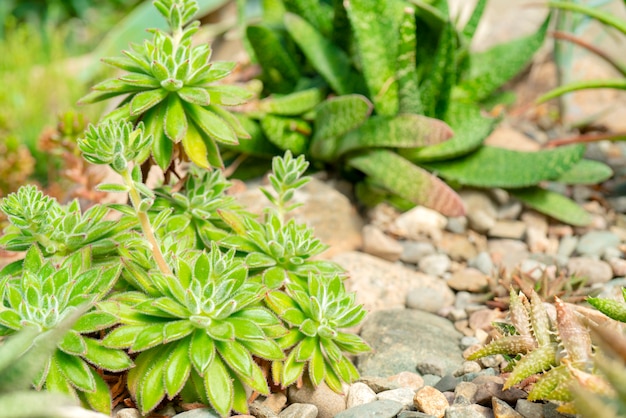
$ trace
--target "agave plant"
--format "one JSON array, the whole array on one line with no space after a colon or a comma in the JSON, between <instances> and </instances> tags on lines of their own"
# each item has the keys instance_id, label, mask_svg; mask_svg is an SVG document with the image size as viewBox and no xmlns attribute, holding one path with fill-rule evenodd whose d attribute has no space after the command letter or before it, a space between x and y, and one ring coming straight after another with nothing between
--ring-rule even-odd
<instances>
[{"instance_id":1,"label":"agave plant","mask_svg":"<svg viewBox=\"0 0 626 418\"><path fill-rule=\"evenodd\" d=\"M494 354L505 354L514 357L520 355L522 356L511 365L511 372L504 385L505 390L531 376L542 373L528 395L528 400L551 400L569 403L572 399L570 387L574 377L573 373L591 373L593 367L590 333L580 322L570 307L555 296L556 322L552 323L540 297L532 290L529 302L523 294L519 296L511 290L510 303L510 319L514 332L493 341L468 356L471 360Z\"/></svg>"},{"instance_id":2,"label":"agave plant","mask_svg":"<svg viewBox=\"0 0 626 418\"><path fill-rule=\"evenodd\" d=\"M479 0L466 26L458 28L449 13L447 1L425 2L397 0L330 2L315 0L265 2L262 22L248 25L246 34L262 73L260 77L264 87L261 99L245 106L241 121L253 138L236 146L224 145L229 151L262 156L276 148L306 155L316 168L328 168L345 173L357 183L357 194L366 204L375 203L385 198L404 208L417 204L428 206L450 216L461 215L464 209L459 196L433 173L454 185L510 189L512 194L531 207L573 224L586 224L590 216L567 198L537 186L547 180L569 183L602 181L612 174L608 166L582 159L584 147L576 146L530 153L485 146L481 144L497 123L481 114L481 107L496 95L499 88L523 69L543 42L548 24L547 20L535 34L496 46L486 52L475 53L468 49L487 2Z\"/></svg>"},{"instance_id":3,"label":"agave plant","mask_svg":"<svg viewBox=\"0 0 626 418\"><path fill-rule=\"evenodd\" d=\"M199 22L192 19L199 9L196 0L157 0L153 4L169 24L170 34L159 30L153 30L153 39L141 45L133 44L123 57L105 58L104 62L128 73L120 77L104 81L93 87L93 92L81 99L81 103L92 103L123 95L127 96L120 106L105 118L112 120L125 120L142 121L153 138L151 151L155 162L165 171L170 166L176 150L183 153L197 165L204 168L223 167L216 143L238 144L238 137L244 138L248 136L237 120L220 105L230 106L242 104L252 95L244 89L230 85L218 85L214 83L227 77L236 64L228 62L210 63L211 49L208 44L192 46L192 37L199 29ZM150 151L142 155L142 160L148 158Z\"/></svg>"},{"instance_id":4,"label":"agave plant","mask_svg":"<svg viewBox=\"0 0 626 418\"><path fill-rule=\"evenodd\" d=\"M58 266L45 259L37 246L31 246L26 255L19 275L3 274L0 278L2 289L0 316L0 332L4 335L10 335L24 328L32 327L42 332L56 328L84 304L93 304L104 298L114 285L120 272L120 267L110 264L105 267L93 267L89 250L77 251ZM98 310L92 310L82 315L60 341L54 351L39 368L32 382L37 389L44 387L48 390L68 395L95 410L107 413L111 411L111 397L108 386L94 368L118 372L132 367L131 359L122 351L105 347L91 334L115 326L119 321L114 315Z\"/></svg>"}]
</instances>

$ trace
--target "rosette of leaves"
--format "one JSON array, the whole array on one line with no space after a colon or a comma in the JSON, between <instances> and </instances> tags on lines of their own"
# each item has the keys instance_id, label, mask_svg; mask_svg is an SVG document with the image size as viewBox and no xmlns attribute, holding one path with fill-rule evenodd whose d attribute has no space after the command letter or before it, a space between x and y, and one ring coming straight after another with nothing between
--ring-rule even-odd
<instances>
[{"instance_id":1,"label":"rosette of leaves","mask_svg":"<svg viewBox=\"0 0 626 418\"><path fill-rule=\"evenodd\" d=\"M356 326L361 323L367 313L362 306L355 303L355 294L346 292L342 278L336 275L331 278L310 274L305 284L295 281L287 283L283 290L275 290L268 293L266 303L274 312L290 326L289 333L277 340L284 349L289 350L289 354L284 362L274 362L272 371L274 380L287 387L301 378L306 367L311 381L315 387L324 382L337 393L342 393L342 382L349 383L359 378L358 372L346 355L366 352L371 349L359 336L340 330Z\"/></svg>"},{"instance_id":2,"label":"rosette of leaves","mask_svg":"<svg viewBox=\"0 0 626 418\"><path fill-rule=\"evenodd\" d=\"M74 200L68 205L61 205L54 199L45 195L33 185L24 186L0 201L0 210L7 216L9 223L0 239L0 245L11 251L25 251L36 243L45 256L66 256L88 246L94 258L102 260L115 254L120 241L126 240L121 235L137 222L131 218L123 218L117 221L104 219L109 210L106 206L96 205L82 213L78 200Z\"/></svg>"},{"instance_id":3,"label":"rosette of leaves","mask_svg":"<svg viewBox=\"0 0 626 418\"><path fill-rule=\"evenodd\" d=\"M72 417L101 418L105 416L77 407L75 401L69 397L56 393L52 393L29 390L32 386L32 381L45 365L53 352L57 349L57 345L87 307L82 307L66 317L50 330L43 332L36 327L25 327L6 339L0 347L0 406L4 418L68 418Z\"/></svg>"},{"instance_id":4,"label":"rosette of leaves","mask_svg":"<svg viewBox=\"0 0 626 418\"><path fill-rule=\"evenodd\" d=\"M533 375L542 373L528 395L528 400L551 400L569 403L572 399L570 387L574 378L571 370L575 369L581 373L590 373L593 369L591 342L589 331L580 322L573 310L555 296L556 320L555 324L550 320L543 302L533 290L530 294L530 302L522 293L519 297L512 289L510 297L510 319L512 327L499 327L507 330L508 334L496 339L468 356L469 361L490 355L502 354L514 357L510 366L511 372L504 384L504 390Z\"/></svg>"},{"instance_id":5,"label":"rosette of leaves","mask_svg":"<svg viewBox=\"0 0 626 418\"><path fill-rule=\"evenodd\" d=\"M165 171L170 166L176 148L201 168L223 167L217 143L236 145L239 139L248 136L235 117L220 107L243 104L251 95L245 89L231 85L218 85L214 83L228 76L234 67L234 63L210 62L211 49L208 44L192 46L192 38L199 28L199 22L192 20L198 9L196 0L156 0L154 5L167 21L171 30L169 34L159 30L153 30L153 39L141 45L133 44L124 57L106 58L104 62L127 72L120 77L104 81L93 87L93 92L81 99L81 103L92 103L119 96L126 96L119 107L105 118L114 120L125 119L144 122L147 130L154 138L151 152L155 162ZM149 154L143 154L144 160Z\"/></svg>"},{"instance_id":6,"label":"rosette of leaves","mask_svg":"<svg viewBox=\"0 0 626 418\"><path fill-rule=\"evenodd\" d=\"M94 304L103 299L112 288L120 273L120 266L111 264L105 267L92 267L89 250L77 251L57 266L44 258L37 246L32 246L26 254L20 274L14 276L6 274L0 276L1 291L0 330L1 335L10 335L24 328L33 327L43 332L57 327L84 304ZM49 391L62 393L78 400L92 409L110 414L111 406L111 397L108 386L95 369L118 372L131 368L132 362L125 352L103 346L100 341L89 335L116 325L118 321L116 316L96 309L82 314L57 345L56 349L39 368L32 382L37 389L45 388Z\"/></svg>"},{"instance_id":7,"label":"rosette of leaves","mask_svg":"<svg viewBox=\"0 0 626 418\"><path fill-rule=\"evenodd\" d=\"M128 348L131 353L139 353L135 360L136 367L128 373L128 387L143 414L154 409L166 395L170 399L180 394L186 399L194 401L200 399L210 404L222 415L227 415L231 409L244 413L248 410L245 385L262 394L268 394L266 378L252 356L274 361L282 360L284 356L282 349L274 340L287 332L278 318L261 304L267 290L260 282L248 280L248 271L242 259L235 256L234 250L224 253L215 244L206 252L193 251L177 259L173 277L157 271L149 272L153 288L121 293L100 304L104 310L119 317L122 325L104 337L103 344L111 348Z\"/></svg>"},{"instance_id":8,"label":"rosette of leaves","mask_svg":"<svg viewBox=\"0 0 626 418\"><path fill-rule=\"evenodd\" d=\"M524 69L544 41L548 20L534 34L498 45L485 52L473 53L469 47L486 5L486 0L478 1L469 21L460 29L450 15L446 0L430 2L397 0L312 1L284 1L264 2L263 21L247 26L246 34L262 73L264 87L262 99L246 106L247 112L241 120L253 139L229 149L263 157L273 148L306 155L315 168L329 168L344 173L357 182L357 196L368 205L387 199L404 209L418 204L433 208L449 216L462 215L464 208L459 196L433 173L455 186L510 189L517 198L529 206L569 223L586 224L590 216L572 201L539 186L542 181L559 181L567 184L599 182L609 177L612 171L604 164L583 160L582 145L537 152L523 152L482 145L497 121L481 115L481 108L499 102L498 89Z\"/></svg>"}]
</instances>

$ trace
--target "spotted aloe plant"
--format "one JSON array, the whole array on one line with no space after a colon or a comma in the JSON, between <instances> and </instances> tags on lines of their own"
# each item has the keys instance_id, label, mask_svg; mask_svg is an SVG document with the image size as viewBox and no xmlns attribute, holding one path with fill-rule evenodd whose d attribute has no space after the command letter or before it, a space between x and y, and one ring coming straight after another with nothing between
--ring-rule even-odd
<instances>
[{"instance_id":1,"label":"spotted aloe plant","mask_svg":"<svg viewBox=\"0 0 626 418\"><path fill-rule=\"evenodd\" d=\"M555 296L556 321L552 322L542 301L534 291L529 294L530 302L523 294L517 295L512 289L510 297L510 319L514 332L496 339L468 356L470 360L496 354L505 354L514 357L520 355L519 360L513 360L510 374L504 384L504 389L509 388L527 378L537 374L541 374L539 378L528 395L528 400L552 400L570 403L572 399L571 384L574 378L574 373L590 373L593 368L591 342L589 331L583 326L570 307Z\"/></svg>"}]
</instances>

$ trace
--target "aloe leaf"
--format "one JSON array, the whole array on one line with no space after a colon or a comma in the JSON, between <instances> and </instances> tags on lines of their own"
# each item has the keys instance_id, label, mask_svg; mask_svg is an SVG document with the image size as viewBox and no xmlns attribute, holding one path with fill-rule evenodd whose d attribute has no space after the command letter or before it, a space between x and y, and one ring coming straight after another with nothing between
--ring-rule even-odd
<instances>
[{"instance_id":1,"label":"aloe leaf","mask_svg":"<svg viewBox=\"0 0 626 418\"><path fill-rule=\"evenodd\" d=\"M325 99L321 90L317 88L313 88L278 97L271 97L261 100L258 108L261 112L270 113L277 115L290 116L300 115L312 109Z\"/></svg>"},{"instance_id":2,"label":"aloe leaf","mask_svg":"<svg viewBox=\"0 0 626 418\"><path fill-rule=\"evenodd\" d=\"M582 159L567 171L553 181L571 185L580 184L591 185L600 183L610 178L613 174L612 169L607 165L601 162L592 160Z\"/></svg>"},{"instance_id":3,"label":"aloe leaf","mask_svg":"<svg viewBox=\"0 0 626 418\"><path fill-rule=\"evenodd\" d=\"M463 36L470 42L473 38L480 21L483 15L487 2L487 0L478 0L478 1L468 21L465 25L462 31Z\"/></svg>"},{"instance_id":4,"label":"aloe leaf","mask_svg":"<svg viewBox=\"0 0 626 418\"><path fill-rule=\"evenodd\" d=\"M586 80L573 82L556 88L543 95L537 99L537 103L542 103L561 96L565 94L581 90L609 88L620 89L626 89L626 79L607 79L605 80Z\"/></svg>"},{"instance_id":5,"label":"aloe leaf","mask_svg":"<svg viewBox=\"0 0 626 418\"><path fill-rule=\"evenodd\" d=\"M340 139L337 145L336 157L357 149L381 147L414 148L441 143L452 136L452 131L445 123L439 120L416 114L402 114L393 118L381 116L373 116L364 124L358 128L351 131Z\"/></svg>"},{"instance_id":6,"label":"aloe leaf","mask_svg":"<svg viewBox=\"0 0 626 418\"><path fill-rule=\"evenodd\" d=\"M455 133L453 137L446 141L439 144L421 148L400 150L399 153L406 158L412 161L435 161L452 159L466 154L478 148L492 131L497 123L496 119L488 118L483 116L479 107L473 104L458 102L452 102L444 119Z\"/></svg>"},{"instance_id":7,"label":"aloe leaf","mask_svg":"<svg viewBox=\"0 0 626 418\"><path fill-rule=\"evenodd\" d=\"M407 160L388 150L371 150L347 159L348 164L363 172L375 182L396 194L416 204L420 204L438 211L447 216L461 216L465 212L463 203L459 196L445 183L430 173L414 165Z\"/></svg>"},{"instance_id":8,"label":"aloe leaf","mask_svg":"<svg viewBox=\"0 0 626 418\"><path fill-rule=\"evenodd\" d=\"M332 0L333 8L333 18L331 40L344 51L349 51L352 34L351 28L343 0Z\"/></svg>"},{"instance_id":9,"label":"aloe leaf","mask_svg":"<svg viewBox=\"0 0 626 418\"><path fill-rule=\"evenodd\" d=\"M416 50L417 46L416 31L415 9L411 7L405 7L399 30L399 39L396 74L398 81L399 109L399 113L415 113L419 114L423 113L423 109L420 97L416 64Z\"/></svg>"},{"instance_id":10,"label":"aloe leaf","mask_svg":"<svg viewBox=\"0 0 626 418\"><path fill-rule=\"evenodd\" d=\"M604 24L612 27L618 30L624 34L626 34L626 21L620 17L608 12L600 10L596 7L588 6L582 4L559 1L549 1L548 4L549 7L581 13L595 19Z\"/></svg>"},{"instance_id":11,"label":"aloe leaf","mask_svg":"<svg viewBox=\"0 0 626 418\"><path fill-rule=\"evenodd\" d=\"M246 35L253 49L257 60L263 70L264 78L265 82L270 90L282 93L286 93L292 91L297 82L300 77L300 72L296 63L289 52L285 48L276 32L266 26L260 25L251 25L246 28Z\"/></svg>"},{"instance_id":12,"label":"aloe leaf","mask_svg":"<svg viewBox=\"0 0 626 418\"><path fill-rule=\"evenodd\" d=\"M274 145L283 150L289 150L296 155L303 154L307 149L309 140L309 136L311 129L310 125L305 121L301 119L290 118L270 115L266 115L261 121L261 126L266 136Z\"/></svg>"},{"instance_id":13,"label":"aloe leaf","mask_svg":"<svg viewBox=\"0 0 626 418\"><path fill-rule=\"evenodd\" d=\"M334 91L341 95L347 94L351 92L353 83L351 71L351 66L349 58L344 52L321 35L316 29L303 19L296 15L290 13L286 13L285 18L285 25L290 35L303 52L311 64L322 76Z\"/></svg>"},{"instance_id":14,"label":"aloe leaf","mask_svg":"<svg viewBox=\"0 0 626 418\"><path fill-rule=\"evenodd\" d=\"M488 146L484 146L472 153L456 160L432 162L425 164L428 169L438 173L443 178L457 182L463 185L484 187L520 188L537 185L540 181L556 179L581 159L585 146L575 145L534 152L525 152Z\"/></svg>"},{"instance_id":15,"label":"aloe leaf","mask_svg":"<svg viewBox=\"0 0 626 418\"><path fill-rule=\"evenodd\" d=\"M233 146L222 144L219 147L226 149L235 151L239 153L247 154L257 156L271 157L282 152L279 148L267 140L258 122L243 115L237 114L237 119L245 130L250 136L250 138L244 141L239 141L239 145Z\"/></svg>"},{"instance_id":16,"label":"aloe leaf","mask_svg":"<svg viewBox=\"0 0 626 418\"><path fill-rule=\"evenodd\" d=\"M316 108L315 126L310 152L316 158L324 160L331 160L335 152L337 138L356 128L364 123L370 115L373 108L372 104L365 96L357 95L347 95L329 99L323 102Z\"/></svg>"},{"instance_id":17,"label":"aloe leaf","mask_svg":"<svg viewBox=\"0 0 626 418\"><path fill-rule=\"evenodd\" d=\"M487 98L504 84L516 75L529 63L536 51L540 48L544 41L550 19L546 19L537 32L529 36L524 37L505 43L499 44L484 52L470 55L470 70L467 79L461 82L454 94L460 98L476 101L480 101Z\"/></svg>"},{"instance_id":18,"label":"aloe leaf","mask_svg":"<svg viewBox=\"0 0 626 418\"><path fill-rule=\"evenodd\" d=\"M420 98L426 115L439 118L443 118L449 105L451 91L457 80L456 57L457 41L455 28L452 22L447 22L443 28L433 60L434 61L429 71L425 76L420 87Z\"/></svg>"},{"instance_id":19,"label":"aloe leaf","mask_svg":"<svg viewBox=\"0 0 626 418\"><path fill-rule=\"evenodd\" d=\"M322 34L329 34L332 29L332 9L324 3L317 0L282 0L284 3L287 10L302 17Z\"/></svg>"},{"instance_id":20,"label":"aloe leaf","mask_svg":"<svg viewBox=\"0 0 626 418\"><path fill-rule=\"evenodd\" d=\"M600 311L609 317L618 321L626 323L626 303L610 299L590 297L591 298L587 298L587 302Z\"/></svg>"},{"instance_id":21,"label":"aloe leaf","mask_svg":"<svg viewBox=\"0 0 626 418\"><path fill-rule=\"evenodd\" d=\"M509 190L512 195L526 205L536 210L568 224L579 226L583 226L588 225L591 221L591 215L573 201L560 194L537 187L531 187L533 188Z\"/></svg>"},{"instance_id":22,"label":"aloe leaf","mask_svg":"<svg viewBox=\"0 0 626 418\"><path fill-rule=\"evenodd\" d=\"M344 4L352 27L357 49L366 83L372 100L378 113L387 116L396 115L398 108L398 85L396 79L396 65L398 41L398 29L402 14L402 3L394 0L353 0Z\"/></svg>"}]
</instances>

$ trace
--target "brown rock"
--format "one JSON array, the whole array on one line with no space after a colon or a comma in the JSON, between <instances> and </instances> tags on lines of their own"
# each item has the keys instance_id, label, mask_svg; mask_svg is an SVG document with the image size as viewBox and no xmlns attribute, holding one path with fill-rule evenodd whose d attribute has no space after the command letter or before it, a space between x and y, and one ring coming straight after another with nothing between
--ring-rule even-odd
<instances>
[{"instance_id":1,"label":"brown rock","mask_svg":"<svg viewBox=\"0 0 626 418\"><path fill-rule=\"evenodd\" d=\"M455 261L466 261L475 258L478 253L476 246L468 237L466 234L457 234L445 232L441 235L441 240L437 243L437 247Z\"/></svg>"},{"instance_id":2,"label":"brown rock","mask_svg":"<svg viewBox=\"0 0 626 418\"><path fill-rule=\"evenodd\" d=\"M495 418L525 418L521 414L517 412L510 406L505 402L495 397L492 400L492 407Z\"/></svg>"},{"instance_id":3,"label":"brown rock","mask_svg":"<svg viewBox=\"0 0 626 418\"><path fill-rule=\"evenodd\" d=\"M418 390L424 386L424 379L419 374L406 371L397 374L389 377L388 380L396 383L401 387L412 388L410 389Z\"/></svg>"},{"instance_id":4,"label":"brown rock","mask_svg":"<svg viewBox=\"0 0 626 418\"><path fill-rule=\"evenodd\" d=\"M481 292L487 288L489 284L489 279L484 273L474 268L470 267L452 274L451 278L447 282L448 286L453 289L458 291Z\"/></svg>"},{"instance_id":5,"label":"brown rock","mask_svg":"<svg viewBox=\"0 0 626 418\"><path fill-rule=\"evenodd\" d=\"M474 330L482 329L486 331L492 329L492 323L495 321L502 320L504 316L503 312L502 312L497 309L489 309L485 308L476 311L471 314L469 318L469 327Z\"/></svg>"},{"instance_id":6,"label":"brown rock","mask_svg":"<svg viewBox=\"0 0 626 418\"><path fill-rule=\"evenodd\" d=\"M514 404L519 399L525 398L528 394L524 391L514 387L503 391L503 384L502 379L497 376L480 376L472 382L477 385L477 389L474 400L477 403L483 405L490 405L494 397L508 403Z\"/></svg>"},{"instance_id":7,"label":"brown rock","mask_svg":"<svg viewBox=\"0 0 626 418\"><path fill-rule=\"evenodd\" d=\"M309 380L305 379L304 385L300 388L291 385L288 391L288 398L291 403L303 403L315 405L318 409L318 418L332 418L340 412L346 409L346 396L337 393L330 389L325 383L322 383L315 389Z\"/></svg>"},{"instance_id":8,"label":"brown rock","mask_svg":"<svg viewBox=\"0 0 626 418\"><path fill-rule=\"evenodd\" d=\"M267 407L273 411L277 414L284 408L287 402L287 397L284 393L280 392L270 393L267 397L262 403L263 406Z\"/></svg>"},{"instance_id":9,"label":"brown rock","mask_svg":"<svg viewBox=\"0 0 626 418\"><path fill-rule=\"evenodd\" d=\"M488 235L496 238L515 239L517 240L522 239L525 234L526 230L526 225L523 221L507 220L499 220L488 230Z\"/></svg>"},{"instance_id":10,"label":"brown rock","mask_svg":"<svg viewBox=\"0 0 626 418\"><path fill-rule=\"evenodd\" d=\"M417 391L414 397L414 404L418 411L432 415L438 418L443 418L446 410L449 406L448 400L440 391L430 386L425 386Z\"/></svg>"},{"instance_id":11,"label":"brown rock","mask_svg":"<svg viewBox=\"0 0 626 418\"><path fill-rule=\"evenodd\" d=\"M396 240L390 237L377 227L372 225L367 225L362 228L363 242L363 252L391 261L396 261L400 259L403 251L403 246Z\"/></svg>"}]
</instances>

